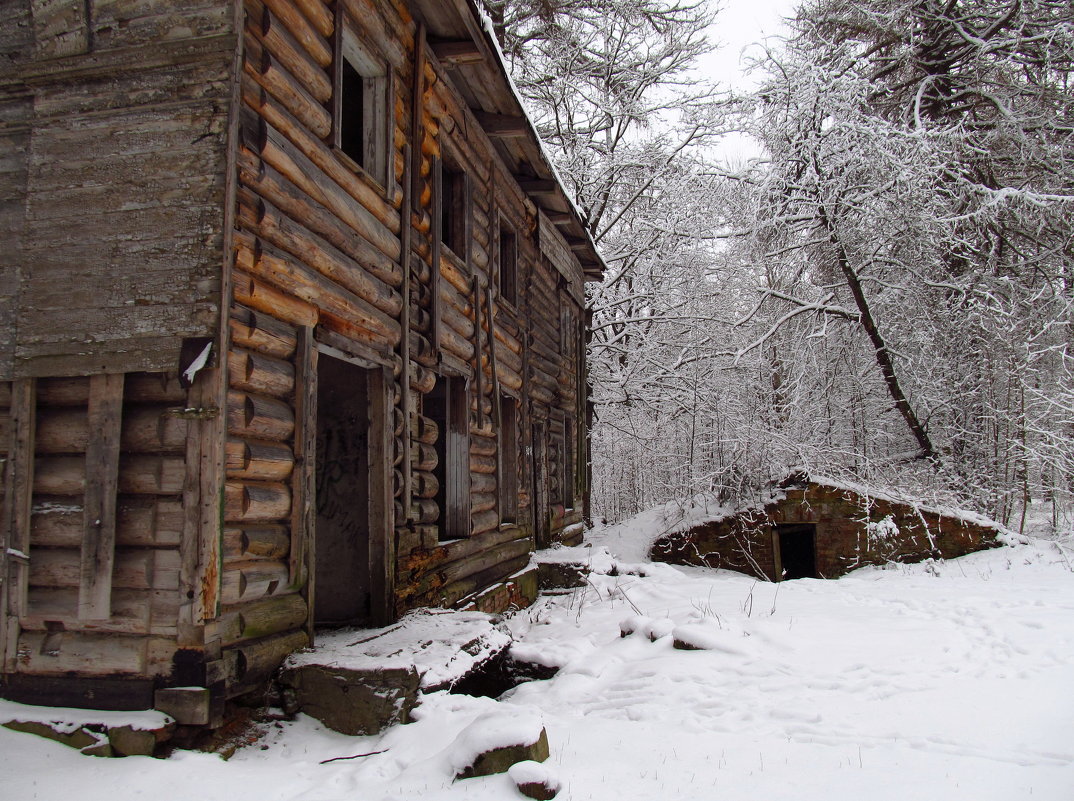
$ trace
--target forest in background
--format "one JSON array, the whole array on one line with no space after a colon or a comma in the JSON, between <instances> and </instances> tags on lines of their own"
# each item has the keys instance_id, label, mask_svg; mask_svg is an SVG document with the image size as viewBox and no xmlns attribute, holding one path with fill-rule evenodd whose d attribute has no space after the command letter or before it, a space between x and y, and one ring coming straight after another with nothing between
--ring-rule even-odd
<instances>
[{"instance_id":1,"label":"forest in background","mask_svg":"<svg viewBox=\"0 0 1074 801\"><path fill-rule=\"evenodd\" d=\"M1066 0L808 0L799 6L787 37L756 51L754 90L736 94L697 66L719 37L719 10L700 0L484 0L516 84L610 267L603 283L590 288L594 514L617 520L654 504L706 493L724 501L748 501L768 483L800 468L982 512L1019 531L1029 518L1057 533L1070 528L1074 496L1074 225L1074 7ZM757 141L759 157L735 160L721 157L720 142L733 135Z\"/></svg>"}]
</instances>

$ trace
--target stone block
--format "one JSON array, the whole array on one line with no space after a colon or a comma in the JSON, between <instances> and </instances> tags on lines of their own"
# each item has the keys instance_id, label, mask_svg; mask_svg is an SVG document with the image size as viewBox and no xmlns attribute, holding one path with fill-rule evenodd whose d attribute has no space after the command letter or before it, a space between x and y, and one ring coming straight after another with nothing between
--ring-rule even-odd
<instances>
[{"instance_id":1,"label":"stone block","mask_svg":"<svg viewBox=\"0 0 1074 801\"><path fill-rule=\"evenodd\" d=\"M517 763L525 761L543 762L550 755L546 730L542 727L539 736L534 742L503 746L490 749L479 754L470 765L464 768L456 774L456 778L462 779L504 773Z\"/></svg>"},{"instance_id":2,"label":"stone block","mask_svg":"<svg viewBox=\"0 0 1074 801\"><path fill-rule=\"evenodd\" d=\"M508 774L522 795L540 801L549 801L555 797L561 788L561 782L546 765L533 761L524 761L515 764L508 770Z\"/></svg>"},{"instance_id":3,"label":"stone block","mask_svg":"<svg viewBox=\"0 0 1074 801\"><path fill-rule=\"evenodd\" d=\"M157 743L158 737L154 731L137 729L130 726L124 726L108 729L108 741L116 756L153 756Z\"/></svg>"},{"instance_id":4,"label":"stone block","mask_svg":"<svg viewBox=\"0 0 1074 801\"><path fill-rule=\"evenodd\" d=\"M378 733L388 726L406 721L416 702L420 676L414 668L373 669L363 670L316 665L306 665L284 669L279 682L294 692L295 702L299 710L315 718L331 729L347 735L369 735Z\"/></svg>"},{"instance_id":5,"label":"stone block","mask_svg":"<svg viewBox=\"0 0 1074 801\"><path fill-rule=\"evenodd\" d=\"M210 689L202 687L181 687L156 690L154 697L154 708L174 718L176 722L182 725L206 726L210 724L211 698Z\"/></svg>"},{"instance_id":6,"label":"stone block","mask_svg":"<svg viewBox=\"0 0 1074 801\"><path fill-rule=\"evenodd\" d=\"M540 562L538 566L538 586L542 590L566 589L580 587L585 585L590 571L586 565L579 563L547 562Z\"/></svg>"},{"instance_id":7,"label":"stone block","mask_svg":"<svg viewBox=\"0 0 1074 801\"><path fill-rule=\"evenodd\" d=\"M61 723L51 724L42 722L26 721L11 721L1 724L6 728L16 731L33 734L50 739L76 749L92 748L100 743L100 737L80 727L72 729L69 724Z\"/></svg>"}]
</instances>

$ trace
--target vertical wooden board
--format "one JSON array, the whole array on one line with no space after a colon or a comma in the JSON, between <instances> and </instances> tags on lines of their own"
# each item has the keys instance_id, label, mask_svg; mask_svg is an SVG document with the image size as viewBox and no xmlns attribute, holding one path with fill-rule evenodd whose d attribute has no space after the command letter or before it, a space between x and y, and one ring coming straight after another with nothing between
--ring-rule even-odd
<instances>
[{"instance_id":1,"label":"vertical wooden board","mask_svg":"<svg viewBox=\"0 0 1074 801\"><path fill-rule=\"evenodd\" d=\"M86 454L86 486L84 500L78 614L81 620L107 620L111 615L112 574L115 559L116 509L124 381L124 374L102 374L91 376L88 415L89 438Z\"/></svg>"},{"instance_id":2,"label":"vertical wooden board","mask_svg":"<svg viewBox=\"0 0 1074 801\"><path fill-rule=\"evenodd\" d=\"M18 379L11 383L11 415L10 440L6 464L4 494L4 518L0 527L0 566L3 580L0 613L0 633L3 649L3 673L15 670L19 633L19 616L25 612L28 587L28 565L34 465L34 443L36 400L36 381L32 379Z\"/></svg>"},{"instance_id":3,"label":"vertical wooden board","mask_svg":"<svg viewBox=\"0 0 1074 801\"><path fill-rule=\"evenodd\" d=\"M395 618L394 583L396 572L391 455L393 447L392 404L392 371L388 368L370 371L369 402L369 447L368 462L370 471L369 482L369 528L371 587L374 623L378 625L387 625Z\"/></svg>"},{"instance_id":4,"label":"vertical wooden board","mask_svg":"<svg viewBox=\"0 0 1074 801\"><path fill-rule=\"evenodd\" d=\"M295 359L296 380L294 445L295 465L292 477L291 543L289 561L290 586L300 586L307 605L305 628L312 643L314 598L311 578L315 564L314 536L316 524L315 477L317 424L316 420L317 402L317 362L318 354L312 325L299 328Z\"/></svg>"}]
</instances>

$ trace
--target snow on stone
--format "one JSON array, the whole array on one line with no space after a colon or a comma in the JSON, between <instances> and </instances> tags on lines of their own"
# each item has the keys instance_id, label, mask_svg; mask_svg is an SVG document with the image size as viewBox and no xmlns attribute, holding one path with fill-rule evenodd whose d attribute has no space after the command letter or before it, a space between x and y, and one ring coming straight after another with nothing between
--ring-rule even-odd
<instances>
[{"instance_id":1,"label":"snow on stone","mask_svg":"<svg viewBox=\"0 0 1074 801\"><path fill-rule=\"evenodd\" d=\"M110 728L130 727L136 730L152 731L163 728L174 721L167 715L155 710L133 711L108 711L58 707L47 707L22 704L11 701L0 699L0 723L13 722L33 722L46 724L59 733L71 733L86 725L98 725Z\"/></svg>"},{"instance_id":2,"label":"snow on stone","mask_svg":"<svg viewBox=\"0 0 1074 801\"><path fill-rule=\"evenodd\" d=\"M292 654L287 661L287 666L320 665L358 670L369 670L414 667L421 677L421 686L426 688L449 685L466 675L479 663L510 645L511 637L498 617L479 612L423 609L405 615L397 624L379 629L351 629L318 634L315 648Z\"/></svg>"},{"instance_id":3,"label":"snow on stone","mask_svg":"<svg viewBox=\"0 0 1074 801\"><path fill-rule=\"evenodd\" d=\"M517 785L532 784L541 784L553 791L561 790L561 782L554 772L546 763L542 763L531 760L524 760L513 765L508 771L508 775Z\"/></svg>"},{"instance_id":4,"label":"snow on stone","mask_svg":"<svg viewBox=\"0 0 1074 801\"><path fill-rule=\"evenodd\" d=\"M410 722L374 736L350 737L328 730L308 717L264 725L262 740L225 763L213 755L178 751L170 760L95 759L48 740L0 728L0 786L9 798L64 798L76 787L79 801L125 801L149 797L231 801L238 798L343 800L501 801L519 796L512 774L455 781L455 768L475 720L500 720L506 733L534 732L538 715L547 729L551 753L545 764L563 786L558 798L624 801L742 799L785 801L933 801L1067 801L1074 796L1074 694L1074 572L1063 543L1037 540L942 562L864 568L834 581L802 580L773 584L725 571L639 563L633 573L621 567L670 521L657 511L644 527L636 521L607 547L622 561L614 574L592 574L584 588L543 599L506 621L520 648L561 668L552 679L524 683L497 699L434 692L424 695ZM635 617L674 624L673 637L620 636L622 622ZM388 632L351 633L349 642L378 633L382 655L434 639ZM445 637L450 618L431 614L417 623ZM460 644L479 630L500 628L489 620L473 628L460 622ZM683 633L706 650L678 650L673 641ZM368 755L321 765L323 759Z\"/></svg>"},{"instance_id":5,"label":"snow on stone","mask_svg":"<svg viewBox=\"0 0 1074 801\"><path fill-rule=\"evenodd\" d=\"M451 767L457 774L474 763L478 756L493 750L513 746L534 744L539 739L545 724L538 711L512 705L478 717L459 733L452 746L449 759Z\"/></svg>"}]
</instances>

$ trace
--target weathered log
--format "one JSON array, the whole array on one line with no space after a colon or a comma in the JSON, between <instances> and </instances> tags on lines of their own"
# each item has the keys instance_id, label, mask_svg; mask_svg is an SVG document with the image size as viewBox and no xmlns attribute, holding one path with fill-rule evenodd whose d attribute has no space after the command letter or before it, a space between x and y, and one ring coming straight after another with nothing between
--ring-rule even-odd
<instances>
[{"instance_id":1,"label":"weathered log","mask_svg":"<svg viewBox=\"0 0 1074 801\"><path fill-rule=\"evenodd\" d=\"M432 473L423 471L414 471L412 478L413 484L413 493L416 498L422 499L435 498L439 490L439 482Z\"/></svg>"},{"instance_id":2,"label":"weathered log","mask_svg":"<svg viewBox=\"0 0 1074 801\"><path fill-rule=\"evenodd\" d=\"M441 347L464 362L468 362L474 358L474 345L458 332L451 325L442 325L440 331L439 343Z\"/></svg>"},{"instance_id":3,"label":"weathered log","mask_svg":"<svg viewBox=\"0 0 1074 801\"><path fill-rule=\"evenodd\" d=\"M272 53L289 73L299 80L305 89L321 103L327 103L332 95L332 83L324 69L328 64L319 64L292 34L283 21L259 0L244 0L244 5L253 18L248 23L247 30L253 33L268 51ZM329 51L329 64L332 57Z\"/></svg>"},{"instance_id":4,"label":"weathered log","mask_svg":"<svg viewBox=\"0 0 1074 801\"><path fill-rule=\"evenodd\" d=\"M327 38L332 36L334 29L334 15L322 0L291 0L322 36Z\"/></svg>"},{"instance_id":5,"label":"weathered log","mask_svg":"<svg viewBox=\"0 0 1074 801\"><path fill-rule=\"evenodd\" d=\"M218 635L222 645L227 646L244 640L255 639L299 628L305 622L308 610L306 602L300 594L293 593L224 609L219 620L212 628L212 633Z\"/></svg>"},{"instance_id":6,"label":"weathered log","mask_svg":"<svg viewBox=\"0 0 1074 801\"><path fill-rule=\"evenodd\" d=\"M463 298L472 295L472 280L467 273L465 266L455 258L453 254L445 253L442 257L440 263L441 274Z\"/></svg>"},{"instance_id":7,"label":"weathered log","mask_svg":"<svg viewBox=\"0 0 1074 801\"><path fill-rule=\"evenodd\" d=\"M41 408L37 415L37 426L35 436L35 452L44 454L85 453L89 437L89 424L85 408L69 407L49 408ZM5 439L8 432L4 430Z\"/></svg>"},{"instance_id":8,"label":"weathered log","mask_svg":"<svg viewBox=\"0 0 1074 801\"><path fill-rule=\"evenodd\" d=\"M412 502L411 507L411 519L416 523L422 524L433 523L437 521L439 517L439 508L435 501L430 499L417 499Z\"/></svg>"},{"instance_id":9,"label":"weathered log","mask_svg":"<svg viewBox=\"0 0 1074 801\"><path fill-rule=\"evenodd\" d=\"M276 560L283 560L290 552L290 532L286 526L248 526L241 528L226 528L223 533L223 548L222 552L224 560L233 560L258 558Z\"/></svg>"},{"instance_id":10,"label":"weathered log","mask_svg":"<svg viewBox=\"0 0 1074 801\"><path fill-rule=\"evenodd\" d=\"M289 0L264 0L265 5L272 11L287 28L294 39L301 44L309 56L315 60L321 67L328 68L332 63L332 50L329 43L313 23Z\"/></svg>"},{"instance_id":11,"label":"weathered log","mask_svg":"<svg viewBox=\"0 0 1074 801\"><path fill-rule=\"evenodd\" d=\"M284 592L287 588L289 573L287 562L261 559L226 563L221 574L221 602L226 605L231 605L261 598Z\"/></svg>"},{"instance_id":12,"label":"weathered log","mask_svg":"<svg viewBox=\"0 0 1074 801\"><path fill-rule=\"evenodd\" d=\"M230 692L237 692L239 688L253 688L269 678L287 655L309 644L309 637L304 630L276 635L242 644L231 649L225 649L225 658L229 651L235 651L235 668L234 685L230 687Z\"/></svg>"},{"instance_id":13,"label":"weathered log","mask_svg":"<svg viewBox=\"0 0 1074 801\"><path fill-rule=\"evenodd\" d=\"M178 586L179 555L177 550L171 549L154 550L142 549L127 550L121 549L116 552L112 573L112 586L116 589L173 589ZM80 551L74 549L42 549L35 552L30 564L30 585L36 587L57 587L76 588L80 585L81 563Z\"/></svg>"},{"instance_id":14,"label":"weathered log","mask_svg":"<svg viewBox=\"0 0 1074 801\"><path fill-rule=\"evenodd\" d=\"M498 526L499 520L499 515L495 509L491 509L487 511L475 512L471 517L471 536L479 535Z\"/></svg>"},{"instance_id":15,"label":"weathered log","mask_svg":"<svg viewBox=\"0 0 1074 801\"><path fill-rule=\"evenodd\" d=\"M116 544L120 547L145 546L177 546L182 532L183 518L181 501L168 498L121 497L117 504ZM31 521L31 547L76 548L81 546L83 535L83 508L79 497L59 497L53 498L38 496L35 500Z\"/></svg>"},{"instance_id":16,"label":"weathered log","mask_svg":"<svg viewBox=\"0 0 1074 801\"><path fill-rule=\"evenodd\" d=\"M37 401L40 406L83 406L88 403L89 393L89 377L77 377L75 378L42 378L37 381ZM10 397L8 402L5 406L10 406Z\"/></svg>"},{"instance_id":17,"label":"weathered log","mask_svg":"<svg viewBox=\"0 0 1074 801\"><path fill-rule=\"evenodd\" d=\"M232 390L228 394L228 429L229 433L247 437L280 441L289 439L294 431L294 414L290 404L258 394L240 392Z\"/></svg>"},{"instance_id":18,"label":"weathered log","mask_svg":"<svg viewBox=\"0 0 1074 801\"><path fill-rule=\"evenodd\" d=\"M279 103L262 96L259 111L265 122L262 132L262 140L258 149L262 157L323 205L336 210L334 187L339 187L354 200L349 202L357 216L365 216L379 221L380 227L368 220L361 233L388 253L387 243L381 244L379 238L397 238L400 228L399 212L384 200L376 190L343 165L332 150L319 139L313 137L303 125ZM392 257L398 260L398 239L395 239L396 254ZM244 91L244 99L251 96Z\"/></svg>"},{"instance_id":19,"label":"weathered log","mask_svg":"<svg viewBox=\"0 0 1074 801\"><path fill-rule=\"evenodd\" d=\"M111 614L108 620L80 620L77 614L78 590L73 588L31 587L28 592L28 602L27 612L20 616L20 628L29 631L45 631L54 630L57 623L61 623L66 631L84 631L101 633L146 635L156 628L150 625L151 615L163 617L168 611L159 599L160 593L149 590L130 590L113 588L111 595Z\"/></svg>"},{"instance_id":20,"label":"weathered log","mask_svg":"<svg viewBox=\"0 0 1074 801\"><path fill-rule=\"evenodd\" d=\"M411 421L412 435L415 440L422 443L434 444L439 436L439 425L432 419L416 413L411 413Z\"/></svg>"},{"instance_id":21,"label":"weathered log","mask_svg":"<svg viewBox=\"0 0 1074 801\"><path fill-rule=\"evenodd\" d=\"M411 447L411 457L413 470L431 471L435 469L438 463L437 451L433 445L422 443L413 443Z\"/></svg>"},{"instance_id":22,"label":"weathered log","mask_svg":"<svg viewBox=\"0 0 1074 801\"><path fill-rule=\"evenodd\" d=\"M424 394L431 392L436 382L437 375L429 370L415 363L411 363L411 373L410 378L411 386L416 390Z\"/></svg>"},{"instance_id":23,"label":"weathered log","mask_svg":"<svg viewBox=\"0 0 1074 801\"><path fill-rule=\"evenodd\" d=\"M165 373L155 373L137 372L126 374L124 394L126 402L133 403L159 403L176 404L186 402L186 390L180 383L176 375Z\"/></svg>"},{"instance_id":24,"label":"weathered log","mask_svg":"<svg viewBox=\"0 0 1074 801\"><path fill-rule=\"evenodd\" d=\"M526 567L529 558L528 553L497 564L438 589L437 596L441 604L454 606L458 605L461 600L506 579Z\"/></svg>"},{"instance_id":25,"label":"weathered log","mask_svg":"<svg viewBox=\"0 0 1074 801\"><path fill-rule=\"evenodd\" d=\"M495 457L479 455L471 452L469 461L471 472L475 473L492 474L496 472L497 461Z\"/></svg>"},{"instance_id":26,"label":"weathered log","mask_svg":"<svg viewBox=\"0 0 1074 801\"><path fill-rule=\"evenodd\" d=\"M363 216L355 210L353 200L339 189L339 206L325 206L251 151L241 148L239 154L240 174L244 184L275 205L294 220L298 220L362 265L373 275L390 286L399 287L402 281L402 270L393 259L398 257L399 247L393 238L378 238L372 243L360 233L365 229L370 215ZM376 243L386 244L387 251L381 250ZM325 190L318 188L318 196Z\"/></svg>"},{"instance_id":27,"label":"weathered log","mask_svg":"<svg viewBox=\"0 0 1074 801\"><path fill-rule=\"evenodd\" d=\"M260 393L276 397L290 397L294 389L294 367L290 362L260 353L239 348L232 348L229 354L228 363L229 384L232 388L248 392Z\"/></svg>"},{"instance_id":28,"label":"weathered log","mask_svg":"<svg viewBox=\"0 0 1074 801\"><path fill-rule=\"evenodd\" d=\"M119 489L120 493L141 494L176 494L182 492L185 476L185 459L181 456L162 456L126 455L121 457L119 476Z\"/></svg>"},{"instance_id":29,"label":"weathered log","mask_svg":"<svg viewBox=\"0 0 1074 801\"><path fill-rule=\"evenodd\" d=\"M491 474L477 474L471 473L471 492L475 494L495 492L497 487L496 477Z\"/></svg>"},{"instance_id":30,"label":"weathered log","mask_svg":"<svg viewBox=\"0 0 1074 801\"><path fill-rule=\"evenodd\" d=\"M397 316L402 306L402 297L389 286L371 274L329 242L284 215L264 199L253 196L245 199L252 201L256 206L256 216L252 227L269 242L296 257L325 276L345 287L370 304L388 315ZM387 257L377 252L377 256L386 264L381 271L391 273L393 267Z\"/></svg>"},{"instance_id":31,"label":"weathered log","mask_svg":"<svg viewBox=\"0 0 1074 801\"><path fill-rule=\"evenodd\" d=\"M291 494L288 485L280 483L262 483L226 481L225 488L224 519L228 522L247 522L283 520L288 517L291 509Z\"/></svg>"},{"instance_id":32,"label":"weathered log","mask_svg":"<svg viewBox=\"0 0 1074 801\"><path fill-rule=\"evenodd\" d=\"M278 358L289 359L293 356L297 339L296 328L265 313L253 310L237 304L231 304L229 325L233 344Z\"/></svg>"},{"instance_id":33,"label":"weathered log","mask_svg":"<svg viewBox=\"0 0 1074 801\"><path fill-rule=\"evenodd\" d=\"M293 76L279 60L253 35L248 32L245 38L244 72L273 97L307 129L318 136L325 137L331 133L331 116L301 82Z\"/></svg>"},{"instance_id":34,"label":"weathered log","mask_svg":"<svg viewBox=\"0 0 1074 801\"><path fill-rule=\"evenodd\" d=\"M442 281L440 294L442 306L441 314L445 323L464 338L468 340L473 337L475 326L471 319L464 315L460 309L464 306L472 311L472 307L469 302L464 300L456 293L449 289L445 291Z\"/></svg>"},{"instance_id":35,"label":"weathered log","mask_svg":"<svg viewBox=\"0 0 1074 801\"><path fill-rule=\"evenodd\" d=\"M490 456L497 454L497 442L495 438L490 424L485 430L487 434L471 428L470 450L471 454Z\"/></svg>"},{"instance_id":36,"label":"weathered log","mask_svg":"<svg viewBox=\"0 0 1074 801\"><path fill-rule=\"evenodd\" d=\"M495 510L497 499L495 492L484 493L482 492L472 492L471 497L471 512L475 515L475 520L478 513L482 513L491 510ZM498 522L498 515L495 520Z\"/></svg>"},{"instance_id":37,"label":"weathered log","mask_svg":"<svg viewBox=\"0 0 1074 801\"><path fill-rule=\"evenodd\" d=\"M413 359L424 367L435 367L437 364L437 352L427 338L415 331L410 331L409 339L410 345L410 354Z\"/></svg>"},{"instance_id":38,"label":"weathered log","mask_svg":"<svg viewBox=\"0 0 1074 801\"><path fill-rule=\"evenodd\" d=\"M401 334L398 322L330 279L287 254L258 239L251 241L236 234L238 265L244 270L268 281L280 289L314 305L325 313L330 314L343 321L352 321L371 332L379 333L392 346L397 345Z\"/></svg>"},{"instance_id":39,"label":"weathered log","mask_svg":"<svg viewBox=\"0 0 1074 801\"><path fill-rule=\"evenodd\" d=\"M239 478L263 481L284 481L289 477L294 466L294 457L290 447L279 443L233 438L229 438L226 445L226 469L228 478Z\"/></svg>"},{"instance_id":40,"label":"weathered log","mask_svg":"<svg viewBox=\"0 0 1074 801\"><path fill-rule=\"evenodd\" d=\"M281 320L301 326L315 326L319 319L319 310L313 305L280 291L247 273L236 270L232 274L232 288L236 300L259 311L270 314Z\"/></svg>"}]
</instances>

